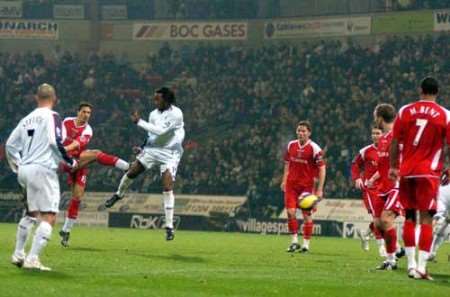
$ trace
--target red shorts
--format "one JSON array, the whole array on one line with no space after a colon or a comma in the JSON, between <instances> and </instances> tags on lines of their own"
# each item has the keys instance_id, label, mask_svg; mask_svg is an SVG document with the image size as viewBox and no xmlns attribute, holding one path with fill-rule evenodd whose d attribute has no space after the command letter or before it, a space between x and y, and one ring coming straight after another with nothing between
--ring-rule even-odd
<instances>
[{"instance_id":1,"label":"red shorts","mask_svg":"<svg viewBox=\"0 0 450 297\"><path fill-rule=\"evenodd\" d=\"M381 211L392 211L393 212L397 215L402 215L403 213L403 208L399 198L399 190L395 188L387 192L388 193L379 194L379 196L384 203L384 204Z\"/></svg>"},{"instance_id":2,"label":"red shorts","mask_svg":"<svg viewBox=\"0 0 450 297\"><path fill-rule=\"evenodd\" d=\"M400 198L401 202L405 209L413 209L421 211L436 210L437 206L437 199L439 188L440 182L440 178L429 178L425 177L411 178L406 178L402 177L400 180Z\"/></svg>"},{"instance_id":3,"label":"red shorts","mask_svg":"<svg viewBox=\"0 0 450 297\"><path fill-rule=\"evenodd\" d=\"M367 188L363 190L363 201L366 208L369 214L370 214L374 217L380 217L382 211L384 206L384 201L379 197L379 193L377 189L367 189Z\"/></svg>"},{"instance_id":4,"label":"red shorts","mask_svg":"<svg viewBox=\"0 0 450 297\"><path fill-rule=\"evenodd\" d=\"M291 208L299 208L298 198L301 196L306 196L313 193L313 188L312 186L308 187L306 187L298 185L294 185L287 183L286 184L284 196L285 207L288 209Z\"/></svg>"},{"instance_id":5,"label":"red shorts","mask_svg":"<svg viewBox=\"0 0 450 297\"><path fill-rule=\"evenodd\" d=\"M67 184L70 186L76 184L84 188L86 187L87 180L88 168L84 167L75 171L76 172L71 172L71 170L66 164L62 165L62 170L67 173Z\"/></svg>"}]
</instances>

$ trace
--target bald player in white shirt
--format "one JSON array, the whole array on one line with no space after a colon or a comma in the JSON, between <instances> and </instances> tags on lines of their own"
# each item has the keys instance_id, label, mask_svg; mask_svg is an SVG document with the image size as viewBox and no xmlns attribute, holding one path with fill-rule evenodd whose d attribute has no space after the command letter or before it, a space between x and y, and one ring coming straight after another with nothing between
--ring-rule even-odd
<instances>
[{"instance_id":1,"label":"bald player in white shirt","mask_svg":"<svg viewBox=\"0 0 450 297\"><path fill-rule=\"evenodd\" d=\"M11 259L13 264L19 267L48 271L52 269L41 264L39 255L49 241L59 208L60 194L59 180L56 172L62 158L71 168L76 168L76 161L68 156L62 143L62 133L61 120L58 114L52 110L57 100L54 88L47 84L41 84L38 89L36 98L38 107L19 122L6 142L6 154L10 167L18 176L19 184L25 189L27 198L27 215L20 220L16 237L16 247ZM28 255L25 254L25 245L29 233L36 222L36 217L41 220L35 231L31 248Z\"/></svg>"},{"instance_id":2,"label":"bald player in white shirt","mask_svg":"<svg viewBox=\"0 0 450 297\"><path fill-rule=\"evenodd\" d=\"M112 207L115 203L123 198L128 188L137 176L154 166L159 166L162 178L163 190L163 196L165 215L166 240L174 240L174 232L173 219L175 199L173 192L173 185L179 163L183 153L182 143L185 136L183 117L182 111L174 105L175 101L174 93L169 89L165 87L157 90L154 96L154 102L157 108L150 113L148 122L142 120L137 112L134 112L131 117L135 124L148 132L148 136L141 152L138 154L137 159L131 166L128 172L122 177L117 192L109 199L104 203L107 208Z\"/></svg>"}]
</instances>

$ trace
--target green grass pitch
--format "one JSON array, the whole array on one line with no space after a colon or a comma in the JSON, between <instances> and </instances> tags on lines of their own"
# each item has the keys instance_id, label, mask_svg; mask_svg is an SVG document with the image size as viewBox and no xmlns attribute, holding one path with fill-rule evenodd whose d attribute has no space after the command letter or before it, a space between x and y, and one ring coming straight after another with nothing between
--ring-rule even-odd
<instances>
[{"instance_id":1,"label":"green grass pitch","mask_svg":"<svg viewBox=\"0 0 450 297\"><path fill-rule=\"evenodd\" d=\"M302 296L347 296L389 296L393 297L404 296L450 296L450 244L444 244L438 256L438 262L429 264L430 273L436 278L434 282L418 281L407 279L404 259L400 260L400 268L396 271L376 271L372 269L380 262L373 241L370 252L362 252L358 240L318 237L313 239L311 245L312 251L308 254L289 255L284 251L289 242L289 236L257 235L234 233L219 233L178 231L174 242L165 242L163 231L97 228L77 228L73 230L70 248L61 248L55 227L53 237L41 258L43 263L53 268L53 272L41 272L19 269L9 263L14 243L16 224L0 224L0 296L28 297L33 296L57 297L88 296L114 297L141 296Z\"/></svg>"}]
</instances>

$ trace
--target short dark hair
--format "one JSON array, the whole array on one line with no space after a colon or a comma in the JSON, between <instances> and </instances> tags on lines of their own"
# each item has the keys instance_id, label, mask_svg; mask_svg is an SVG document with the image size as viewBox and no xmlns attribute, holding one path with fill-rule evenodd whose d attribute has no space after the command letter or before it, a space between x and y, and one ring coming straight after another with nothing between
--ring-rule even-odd
<instances>
[{"instance_id":1,"label":"short dark hair","mask_svg":"<svg viewBox=\"0 0 450 297\"><path fill-rule=\"evenodd\" d=\"M422 93L425 95L437 95L439 91L439 85L437 80L432 77L427 77L422 80L421 85Z\"/></svg>"},{"instance_id":2,"label":"short dark hair","mask_svg":"<svg viewBox=\"0 0 450 297\"><path fill-rule=\"evenodd\" d=\"M176 101L174 92L170 89L166 87L162 87L156 91L157 94L161 94L162 98L168 103L170 104L174 104L175 102Z\"/></svg>"},{"instance_id":3,"label":"short dark hair","mask_svg":"<svg viewBox=\"0 0 450 297\"><path fill-rule=\"evenodd\" d=\"M385 103L380 103L382 104L378 104L375 108L375 112L374 112L376 117L380 117L383 118L384 122L388 123L392 123L394 120L396 116L396 111L395 107L391 104Z\"/></svg>"},{"instance_id":4,"label":"short dark hair","mask_svg":"<svg viewBox=\"0 0 450 297\"><path fill-rule=\"evenodd\" d=\"M88 107L92 110L93 109L93 105L91 103L85 102L81 102L78 107L78 111L79 111L84 107Z\"/></svg>"},{"instance_id":5,"label":"short dark hair","mask_svg":"<svg viewBox=\"0 0 450 297\"><path fill-rule=\"evenodd\" d=\"M381 126L376 123L372 123L371 128L371 130L375 129L380 130L384 130L380 127Z\"/></svg>"},{"instance_id":6,"label":"short dark hair","mask_svg":"<svg viewBox=\"0 0 450 297\"><path fill-rule=\"evenodd\" d=\"M305 126L308 130L310 133L312 130L312 126L310 122L311 121L305 120L301 120L303 121L299 121L297 125L297 127L300 126Z\"/></svg>"}]
</instances>

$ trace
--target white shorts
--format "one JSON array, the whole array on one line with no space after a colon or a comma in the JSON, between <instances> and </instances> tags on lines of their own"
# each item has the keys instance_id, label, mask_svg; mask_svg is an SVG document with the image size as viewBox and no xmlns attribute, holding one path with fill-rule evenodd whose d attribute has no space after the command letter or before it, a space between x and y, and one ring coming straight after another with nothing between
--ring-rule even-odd
<instances>
[{"instance_id":1,"label":"white shorts","mask_svg":"<svg viewBox=\"0 0 450 297\"><path fill-rule=\"evenodd\" d=\"M175 180L177 169L182 156L182 152L175 150L164 149L150 148L146 148L137 156L137 160L147 169L151 169L154 166L160 166L160 172L161 176L167 169L171 173L172 179Z\"/></svg>"},{"instance_id":2,"label":"white shorts","mask_svg":"<svg viewBox=\"0 0 450 297\"><path fill-rule=\"evenodd\" d=\"M33 211L58 213L59 209L60 195L60 189L58 177L56 171L44 167L40 165L30 164L29 165L19 166L18 177L19 184L26 189L28 211L33 212Z\"/></svg>"},{"instance_id":3,"label":"white shorts","mask_svg":"<svg viewBox=\"0 0 450 297\"><path fill-rule=\"evenodd\" d=\"M449 216L450 208L450 184L444 186L440 186L439 190L437 207L437 211L436 216L444 217L448 217Z\"/></svg>"}]
</instances>

